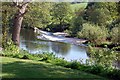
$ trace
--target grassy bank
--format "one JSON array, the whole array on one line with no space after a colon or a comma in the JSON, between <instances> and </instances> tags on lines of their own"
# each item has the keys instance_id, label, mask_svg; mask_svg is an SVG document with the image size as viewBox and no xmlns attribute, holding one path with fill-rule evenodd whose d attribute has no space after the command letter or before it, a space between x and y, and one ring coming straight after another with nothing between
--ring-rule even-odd
<instances>
[{"instance_id":1,"label":"grassy bank","mask_svg":"<svg viewBox=\"0 0 120 80\"><path fill-rule=\"evenodd\" d=\"M30 60L20 59L5 57L0 57L2 60L2 74L0 76L4 78L81 78L92 79L94 78L98 80L104 79L105 80L107 79L98 76L86 73L78 70L74 70L69 68L65 68L60 66L52 65L52 64L39 61Z\"/></svg>"},{"instance_id":2,"label":"grassy bank","mask_svg":"<svg viewBox=\"0 0 120 80\"><path fill-rule=\"evenodd\" d=\"M111 67L110 65L111 65L111 62L113 58L117 57L114 54L116 53L112 52L108 50L99 50L99 51L96 51L96 50L92 49L92 51L90 51L92 55L91 55L91 58L92 56L94 57L92 58L94 61L97 61L96 63L94 63L94 65L90 65L89 62L91 63L90 61L87 61L86 64L82 64L82 61L79 62L78 61L71 61L71 62L69 62L62 58L59 58L55 56L53 53L43 53L43 54L31 54L26 51L23 50L20 50L20 52L15 51L15 50L11 51L11 49L10 50L4 50L1 55L4 58L4 57L11 57L10 59L8 58L8 60L7 61L13 64L12 65L19 65L19 66L16 67L18 67L23 65L19 65L19 64L21 64L21 61L25 60L26 61L32 60L39 63L46 63L46 64L51 64L56 67L58 66L64 67L65 69L70 69L74 71L74 70L79 72L85 72L90 74L98 75L103 77L105 77L110 79L119 80L120 79L120 76L119 76L120 75L120 70L118 70ZM11 69L9 69L10 67L9 67L11 64L5 65L6 68L5 69L3 68L3 70L5 70L8 71L12 69L12 70L14 70L13 68L13 66L11 67ZM63 76L68 77L67 74L69 75L69 72L68 71L66 72L66 71L62 73L65 73L65 75ZM11 58L19 58L17 60L20 60L20 61L13 61L13 60L11 60ZM24 70L25 67L22 67L20 71L22 71L22 68L23 68L23 71L28 72L29 70ZM37 70L37 68L38 66L35 66L35 68L34 68L35 71L32 72L35 72L40 70ZM3 67L4 67L4 61L6 61L6 58L5 58L5 60L3 59ZM77 75L76 73L73 72L75 74L74 76L71 76L71 79L73 77L74 78L75 75ZM26 64L26 63L22 63L22 64L24 64L24 66L26 65L29 65L29 64ZM34 76L36 76L36 73L34 74L34 73L30 73L33 74ZM77 78L80 75L76 76L75 78ZM30 65L33 65L34 63L33 64L30 63ZM28 66L29 68L33 68ZM95 58L95 55L96 55L96 58ZM51 69L50 66L48 68L50 68ZM18 69L18 68L15 68L15 69ZM79 78L82 78L82 77L79 77ZM93 52L94 54L92 54ZM15 64L13 62L15 62ZM8 66L8 68L6 66ZM13 61L13 62L10 61ZM9 70L6 69L9 69ZM53 76L50 76L53 77ZM109 53L107 54L107 53ZM49 72L49 70L48 71ZM18 73L19 74L19 72ZM84 76L86 78L85 76ZM91 49L90 49L91 50ZM102 62L101 61L102 61ZM54 68L54 67L53 67ZM44 68L45 69L45 68ZM47 69L47 68L46 68ZM15 70L16 71L16 70ZM42 71L43 72L43 71ZM59 71L58 71L59 72ZM68 72L68 73L67 72ZM29 73L28 73L29 74ZM5 74L4 75L5 75ZM20 74L21 75L21 74ZM57 75L57 74L56 74ZM72 75L72 74L71 74ZM55 75L54 75L55 76ZM61 75L62 76L62 75ZM44 77L44 76L43 76ZM58 76L59 77L59 76ZM49 78L49 77L48 78Z\"/></svg>"}]
</instances>

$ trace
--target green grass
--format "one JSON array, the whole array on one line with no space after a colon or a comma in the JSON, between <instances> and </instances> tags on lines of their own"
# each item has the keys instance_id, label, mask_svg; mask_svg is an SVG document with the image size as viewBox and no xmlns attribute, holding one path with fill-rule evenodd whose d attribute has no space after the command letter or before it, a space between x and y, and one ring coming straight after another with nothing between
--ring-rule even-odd
<instances>
[{"instance_id":1,"label":"green grass","mask_svg":"<svg viewBox=\"0 0 120 80\"><path fill-rule=\"evenodd\" d=\"M88 3L78 3L76 4L71 4L71 7L73 11L81 10L79 11L81 11L85 9Z\"/></svg>"},{"instance_id":2,"label":"green grass","mask_svg":"<svg viewBox=\"0 0 120 80\"><path fill-rule=\"evenodd\" d=\"M0 77L7 78L85 78L83 79L87 78L86 79L90 78L88 79L92 78L96 78L96 80L107 80L103 78L98 76L86 73L78 70L74 70L69 68L65 68L60 66L52 65L52 64L39 61L30 60L20 59L14 58L4 57L0 57L1 60L2 58L2 73L0 73Z\"/></svg>"}]
</instances>

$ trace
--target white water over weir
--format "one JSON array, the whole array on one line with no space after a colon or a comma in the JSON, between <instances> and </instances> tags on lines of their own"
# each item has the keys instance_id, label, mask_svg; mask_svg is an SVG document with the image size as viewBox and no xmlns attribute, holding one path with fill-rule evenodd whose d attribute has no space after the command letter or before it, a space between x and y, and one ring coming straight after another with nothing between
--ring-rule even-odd
<instances>
[{"instance_id":1,"label":"white water over weir","mask_svg":"<svg viewBox=\"0 0 120 80\"><path fill-rule=\"evenodd\" d=\"M48 40L52 41L63 42L77 45L84 46L86 46L81 43L84 43L88 40L74 38L70 38L64 37L68 34L66 33L59 32L53 33L49 32L40 30L37 28L36 27L34 32L40 35L37 36L38 39Z\"/></svg>"}]
</instances>

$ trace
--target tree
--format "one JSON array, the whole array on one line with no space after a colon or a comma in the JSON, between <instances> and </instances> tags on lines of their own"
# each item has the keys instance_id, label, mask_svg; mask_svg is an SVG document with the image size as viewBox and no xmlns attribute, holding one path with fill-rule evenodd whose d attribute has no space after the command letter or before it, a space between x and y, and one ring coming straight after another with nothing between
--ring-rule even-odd
<instances>
[{"instance_id":1,"label":"tree","mask_svg":"<svg viewBox=\"0 0 120 80\"><path fill-rule=\"evenodd\" d=\"M80 7L79 9L75 11L75 14L71 21L71 25L70 28L71 32L71 36L77 36L77 33L79 30L80 32L83 26L82 24L86 21L83 19L84 10L80 10L82 9Z\"/></svg>"},{"instance_id":2,"label":"tree","mask_svg":"<svg viewBox=\"0 0 120 80\"><path fill-rule=\"evenodd\" d=\"M103 27L95 25L96 24L84 23L83 26L82 30L79 32L78 33L78 37L80 38L84 38L92 42L93 42L98 45L99 44L100 44L104 41L106 40L108 34L108 30L103 26Z\"/></svg>"},{"instance_id":3,"label":"tree","mask_svg":"<svg viewBox=\"0 0 120 80\"><path fill-rule=\"evenodd\" d=\"M2 9L1 10L2 10L2 14L1 14L1 24L2 24L2 31L1 32L2 32L2 46L4 48L6 47L8 41L8 33L10 28L9 28L10 22L9 21L10 21L10 17L12 17L11 14L13 15L13 13L14 11L11 10L13 9L11 6L11 3L10 2L4 2L2 3ZM14 9L14 10L16 10Z\"/></svg>"},{"instance_id":4,"label":"tree","mask_svg":"<svg viewBox=\"0 0 120 80\"><path fill-rule=\"evenodd\" d=\"M71 27L70 28L71 32L71 36L77 36L77 33L79 30L80 32L83 26L82 25L84 22L83 18L81 18L83 17L79 15L79 16L74 17L71 22Z\"/></svg>"},{"instance_id":5,"label":"tree","mask_svg":"<svg viewBox=\"0 0 120 80\"><path fill-rule=\"evenodd\" d=\"M100 26L103 25L105 26L109 24L118 17L117 6L115 2L109 3L111 2L103 2L105 3L101 2L99 3L90 3L92 4L88 6L86 10L86 15L85 13L86 18L85 19L93 23L100 25Z\"/></svg>"},{"instance_id":6,"label":"tree","mask_svg":"<svg viewBox=\"0 0 120 80\"><path fill-rule=\"evenodd\" d=\"M25 0L22 1L24 2L12 2L14 3L14 7L15 5L18 9L18 10L14 16L14 20L13 27L12 39L15 44L15 45L19 46L20 42L20 38L19 40L20 36L20 32L23 19L24 14L27 12L26 9L28 5L29 1L28 2Z\"/></svg>"},{"instance_id":7,"label":"tree","mask_svg":"<svg viewBox=\"0 0 120 80\"><path fill-rule=\"evenodd\" d=\"M60 28L61 26L62 31L64 29L64 25L69 23L72 18L71 14L73 13L70 6L70 3L62 2L60 3L56 3L53 5L52 14L51 13L53 20L53 24L58 24L59 26Z\"/></svg>"},{"instance_id":8,"label":"tree","mask_svg":"<svg viewBox=\"0 0 120 80\"><path fill-rule=\"evenodd\" d=\"M3 11L2 12L2 17L5 17L3 18L2 19L2 47L5 48L7 41L8 28L7 25L8 27L8 20L7 22L8 18L7 20L8 16L7 14L9 13L6 11L7 10Z\"/></svg>"},{"instance_id":9,"label":"tree","mask_svg":"<svg viewBox=\"0 0 120 80\"><path fill-rule=\"evenodd\" d=\"M117 25L113 28L112 29L110 33L112 43L116 44L120 44L120 22L119 24L115 24Z\"/></svg>"},{"instance_id":10,"label":"tree","mask_svg":"<svg viewBox=\"0 0 120 80\"><path fill-rule=\"evenodd\" d=\"M52 3L46 2L33 2L29 4L30 8L29 7L29 12L27 12L25 16L23 17L25 17L23 21L23 25L24 23L23 27L29 28L30 27L34 28L35 27L42 29L46 28L48 24L49 25L51 23L51 19L50 12L52 5Z\"/></svg>"}]
</instances>

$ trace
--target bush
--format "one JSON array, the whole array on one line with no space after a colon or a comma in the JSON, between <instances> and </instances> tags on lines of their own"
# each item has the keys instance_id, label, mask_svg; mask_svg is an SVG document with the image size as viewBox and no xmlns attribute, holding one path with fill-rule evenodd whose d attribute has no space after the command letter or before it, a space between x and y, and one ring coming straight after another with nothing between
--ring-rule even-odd
<instances>
[{"instance_id":1,"label":"bush","mask_svg":"<svg viewBox=\"0 0 120 80\"><path fill-rule=\"evenodd\" d=\"M9 38L4 48L6 52L10 52L15 54L19 53L19 47L15 45L14 44L12 40L10 39Z\"/></svg>"},{"instance_id":2,"label":"bush","mask_svg":"<svg viewBox=\"0 0 120 80\"><path fill-rule=\"evenodd\" d=\"M117 60L118 59L117 54L118 56L118 53L114 51L106 49L107 48L103 49L100 49L92 48L90 45L88 51L90 55L90 60L92 60L94 64L94 65L103 66L105 68L109 68L107 69L112 68L113 68L113 62Z\"/></svg>"},{"instance_id":3,"label":"bush","mask_svg":"<svg viewBox=\"0 0 120 80\"><path fill-rule=\"evenodd\" d=\"M81 64L79 63L81 62L79 62L75 60L76 61L73 61L66 65L65 67L73 69L79 69Z\"/></svg>"},{"instance_id":4,"label":"bush","mask_svg":"<svg viewBox=\"0 0 120 80\"><path fill-rule=\"evenodd\" d=\"M54 59L55 57L56 56L52 53L42 53L44 54L39 54L39 57L42 57L41 61L45 61Z\"/></svg>"},{"instance_id":5,"label":"bush","mask_svg":"<svg viewBox=\"0 0 120 80\"><path fill-rule=\"evenodd\" d=\"M86 23L82 25L84 26L83 27L81 31L79 32L77 33L79 34L77 34L79 38L84 38L90 40L90 41L95 43L96 44L102 44L100 43L104 41L102 40L106 40L108 32L106 28L95 25L87 23Z\"/></svg>"},{"instance_id":6,"label":"bush","mask_svg":"<svg viewBox=\"0 0 120 80\"><path fill-rule=\"evenodd\" d=\"M112 29L110 33L111 38L112 42L116 44L120 44L120 34L119 30L120 32L120 27L116 27L112 28Z\"/></svg>"},{"instance_id":7,"label":"bush","mask_svg":"<svg viewBox=\"0 0 120 80\"><path fill-rule=\"evenodd\" d=\"M52 64L59 65L57 66L62 66L67 67L65 66L69 64L69 62L68 62L62 58L57 58L53 60L52 59Z\"/></svg>"}]
</instances>

